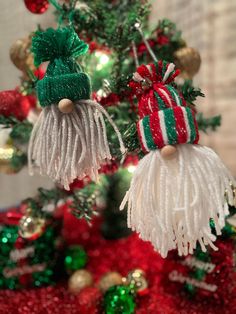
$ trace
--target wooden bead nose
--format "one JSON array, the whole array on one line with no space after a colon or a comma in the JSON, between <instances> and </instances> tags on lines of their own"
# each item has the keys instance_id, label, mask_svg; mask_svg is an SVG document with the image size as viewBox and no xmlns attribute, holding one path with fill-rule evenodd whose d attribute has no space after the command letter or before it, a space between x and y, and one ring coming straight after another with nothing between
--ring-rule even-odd
<instances>
[{"instance_id":1,"label":"wooden bead nose","mask_svg":"<svg viewBox=\"0 0 236 314\"><path fill-rule=\"evenodd\" d=\"M61 99L58 104L58 106L59 110L63 113L71 113L73 111L74 107L74 103L69 99L68 99L64 98L66 99Z\"/></svg>"},{"instance_id":2,"label":"wooden bead nose","mask_svg":"<svg viewBox=\"0 0 236 314\"><path fill-rule=\"evenodd\" d=\"M172 159L170 158L174 157L175 152L176 154L177 148L175 146L171 145L168 145L164 146L161 150L161 156L166 159Z\"/></svg>"}]
</instances>

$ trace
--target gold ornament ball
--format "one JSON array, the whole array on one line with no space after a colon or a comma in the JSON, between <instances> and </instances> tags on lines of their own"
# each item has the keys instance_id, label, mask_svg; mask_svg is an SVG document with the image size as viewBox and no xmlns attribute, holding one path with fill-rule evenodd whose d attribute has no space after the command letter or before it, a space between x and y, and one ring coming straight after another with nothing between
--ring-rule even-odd
<instances>
[{"instance_id":1,"label":"gold ornament ball","mask_svg":"<svg viewBox=\"0 0 236 314\"><path fill-rule=\"evenodd\" d=\"M176 67L180 69L181 71L181 76L185 79L192 79L195 74L199 71L201 63L201 58L199 53L196 49L189 47L184 47L179 49L174 53Z\"/></svg>"},{"instance_id":2,"label":"gold ornament ball","mask_svg":"<svg viewBox=\"0 0 236 314\"><path fill-rule=\"evenodd\" d=\"M21 237L25 239L35 240L36 239L41 236L45 229L45 225L46 223L44 219L42 218L30 216L24 216L20 219L19 226L19 230L18 232Z\"/></svg>"},{"instance_id":3,"label":"gold ornament ball","mask_svg":"<svg viewBox=\"0 0 236 314\"><path fill-rule=\"evenodd\" d=\"M135 269L131 271L128 274L126 281L127 284L135 286L136 290L139 292L143 291L148 288L148 283L145 277L145 273L140 269Z\"/></svg>"},{"instance_id":4,"label":"gold ornament ball","mask_svg":"<svg viewBox=\"0 0 236 314\"><path fill-rule=\"evenodd\" d=\"M11 160L15 152L15 148L13 145L7 144L2 147L0 147L0 173L8 174L12 174L17 172L17 171L13 169L11 164Z\"/></svg>"},{"instance_id":5,"label":"gold ornament ball","mask_svg":"<svg viewBox=\"0 0 236 314\"><path fill-rule=\"evenodd\" d=\"M120 285L123 284L122 276L117 272L109 272L102 276L102 277L99 282L98 286L100 290L104 293L111 287L116 285Z\"/></svg>"},{"instance_id":6,"label":"gold ornament ball","mask_svg":"<svg viewBox=\"0 0 236 314\"><path fill-rule=\"evenodd\" d=\"M31 48L31 37L25 37L27 38L19 39L14 43L13 44L10 49L10 56L11 60L16 67L20 70L26 73L28 69L32 70L33 71L36 69L34 65L34 60L33 55L30 50Z\"/></svg>"},{"instance_id":7,"label":"gold ornament ball","mask_svg":"<svg viewBox=\"0 0 236 314\"><path fill-rule=\"evenodd\" d=\"M81 291L83 288L87 287L92 286L93 282L93 278L90 272L86 270L78 270L74 272L69 279L68 283L68 287L69 291L73 293L77 293Z\"/></svg>"}]
</instances>

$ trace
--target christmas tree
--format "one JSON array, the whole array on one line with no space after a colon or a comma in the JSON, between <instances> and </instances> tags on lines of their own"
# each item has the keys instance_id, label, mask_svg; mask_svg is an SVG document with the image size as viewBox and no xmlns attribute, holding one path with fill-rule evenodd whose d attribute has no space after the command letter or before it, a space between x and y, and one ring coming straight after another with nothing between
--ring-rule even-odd
<instances>
[{"instance_id":1,"label":"christmas tree","mask_svg":"<svg viewBox=\"0 0 236 314\"><path fill-rule=\"evenodd\" d=\"M2 301L6 294L17 301L3 306L3 311L10 313L19 307L26 314L32 306L24 303L25 294L34 305L35 314L44 308L62 313L145 313L203 312L206 304L210 305L209 313L216 313L220 304L226 311L234 309L233 299L234 285L222 284L222 277L234 279L233 262L235 229L226 220L235 213L234 205L236 192L233 178L213 151L198 144L199 130L205 132L213 130L220 126L220 116L206 118L196 109L196 99L205 95L193 83L193 77L199 71L201 59L198 51L188 46L175 24L166 19L160 20L153 31L148 28L148 18L151 8L148 1L75 1L25 1L26 8L33 13L44 13L50 6L54 8L58 29L45 29L42 24L26 38L13 44L10 53L13 63L22 71L21 84L16 90L0 92L0 125L11 129L4 147L0 148L1 171L15 173L28 163L31 174L38 170L40 174L48 176L56 183L53 189L40 188L37 195L24 200L19 208L2 213L1 245L2 266L0 282L2 288L27 290L0 292ZM33 291L28 288L49 285L56 281L56 286ZM143 240L152 241L155 252L149 242L142 242L130 228L138 232ZM216 236L221 234L221 228L224 233L215 244ZM65 271L70 276L67 288ZM60 237L63 222L63 242Z\"/></svg>"}]
</instances>

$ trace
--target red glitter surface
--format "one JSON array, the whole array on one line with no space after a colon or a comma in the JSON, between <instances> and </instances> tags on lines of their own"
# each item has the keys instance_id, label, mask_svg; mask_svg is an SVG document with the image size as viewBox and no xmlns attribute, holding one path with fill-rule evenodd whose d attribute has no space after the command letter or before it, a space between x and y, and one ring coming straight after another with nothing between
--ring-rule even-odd
<instances>
[{"instance_id":1,"label":"red glitter surface","mask_svg":"<svg viewBox=\"0 0 236 314\"><path fill-rule=\"evenodd\" d=\"M48 9L49 5L49 1L47 0L24 0L25 5L30 12L36 14L42 14Z\"/></svg>"},{"instance_id":2,"label":"red glitter surface","mask_svg":"<svg viewBox=\"0 0 236 314\"><path fill-rule=\"evenodd\" d=\"M110 271L118 271L125 277L130 270L140 268L144 270L149 283L148 293L137 297L137 305L135 314L170 314L174 313L187 314L201 314L236 313L235 288L234 283L236 278L233 269L233 243L230 241L219 242L219 251L215 253L214 262L218 261L217 270L221 270L214 275L214 282L219 287L215 293L197 293L195 297L189 297L184 291L180 283L171 283L168 279L169 272L177 266L173 258L164 260L155 252L150 244L139 239L138 234L133 234L127 238L116 240L107 240L103 239L100 233L100 221L97 217L92 227L89 227L86 222L78 220L70 215L66 214L65 218L64 235L68 243L77 243L83 246L88 255L88 263L86 269L90 271L94 276L95 286L103 274ZM77 295L71 294L67 289L67 283L65 281L53 286L35 289L15 291L5 290L0 291L0 314L71 314L75 313L86 314L97 314L102 313L101 304L102 298L100 293L96 287L85 288Z\"/></svg>"}]
</instances>

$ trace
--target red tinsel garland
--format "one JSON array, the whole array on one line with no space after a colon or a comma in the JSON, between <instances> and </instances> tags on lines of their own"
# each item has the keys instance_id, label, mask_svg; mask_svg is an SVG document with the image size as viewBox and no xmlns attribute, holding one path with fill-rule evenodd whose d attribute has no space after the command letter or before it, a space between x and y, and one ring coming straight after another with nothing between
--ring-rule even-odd
<instances>
[{"instance_id":1,"label":"red tinsel garland","mask_svg":"<svg viewBox=\"0 0 236 314\"><path fill-rule=\"evenodd\" d=\"M69 214L66 209L64 229L64 235L68 242L72 244L78 243L82 245L88 254L88 264L86 268L92 273L96 284L103 274L110 271L118 271L125 277L130 270L137 268L143 269L146 273L147 278L149 282L149 290L146 295L138 297L137 301L136 314L170 314L174 313L187 314L202 314L232 313L236 312L236 302L234 297L236 290L234 285L236 278L233 268L233 244L231 240L218 241L219 251L214 253L215 260L219 263L218 267L219 273L215 273L214 281L219 287L218 292L206 296L198 292L195 297L190 298L179 285L170 283L167 278L170 270L176 268L176 261L172 259L163 260L154 250L151 245L140 240L136 234L133 234L127 238L116 240L106 240L101 236L100 229L100 220L96 219L92 227L89 227L86 222L78 220ZM85 314L91 314L102 313L101 306L101 296L97 288L87 288L77 295L70 294L68 290L66 281L59 283L54 287L16 291L5 290L0 292L0 314L43 314L58 314L78 313Z\"/></svg>"}]
</instances>

